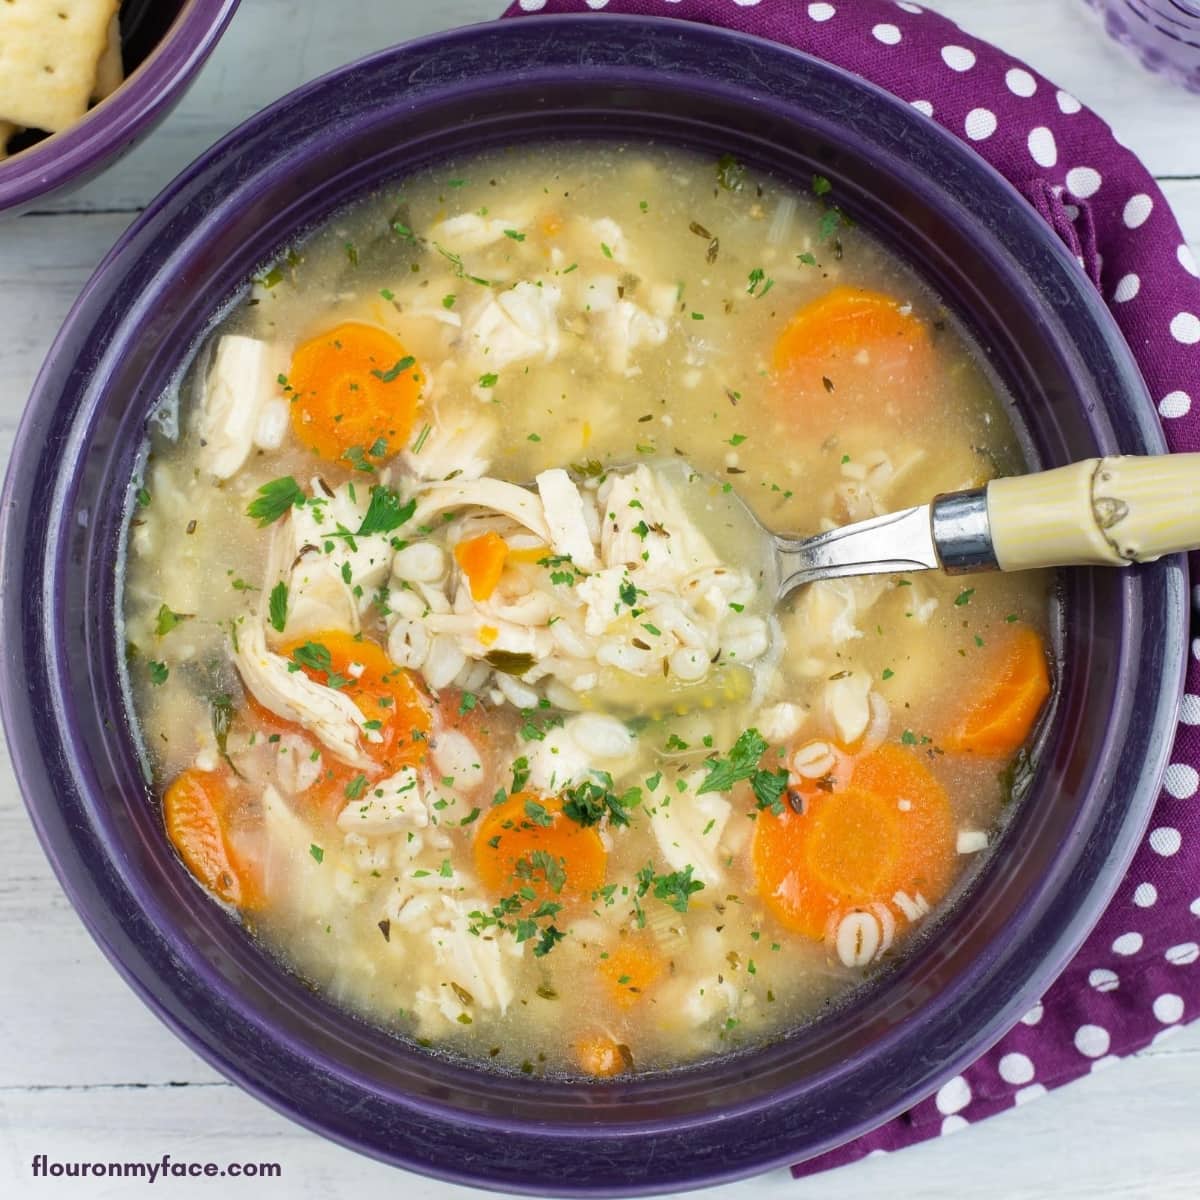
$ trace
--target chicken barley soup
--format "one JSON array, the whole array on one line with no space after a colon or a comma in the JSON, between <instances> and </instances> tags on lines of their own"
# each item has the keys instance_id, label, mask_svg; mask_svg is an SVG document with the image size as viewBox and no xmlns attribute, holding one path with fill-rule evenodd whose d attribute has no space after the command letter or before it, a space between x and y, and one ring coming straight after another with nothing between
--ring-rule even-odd
<instances>
[{"instance_id":1,"label":"chicken barley soup","mask_svg":"<svg viewBox=\"0 0 1200 1200\"><path fill-rule=\"evenodd\" d=\"M1048 577L881 576L809 585L776 612L757 543L731 492L773 529L814 533L1023 469L1018 446L980 356L914 275L847 218L821 176L804 193L741 166L659 147L588 144L499 153L413 176L343 213L264 271L220 319L154 417L131 504L124 586L128 673L147 760L170 839L193 877L277 957L334 1001L408 1038L517 1071L602 1077L663 1068L781 1034L820 1013L906 952L996 838L1031 729L1048 696Z\"/></svg>"}]
</instances>

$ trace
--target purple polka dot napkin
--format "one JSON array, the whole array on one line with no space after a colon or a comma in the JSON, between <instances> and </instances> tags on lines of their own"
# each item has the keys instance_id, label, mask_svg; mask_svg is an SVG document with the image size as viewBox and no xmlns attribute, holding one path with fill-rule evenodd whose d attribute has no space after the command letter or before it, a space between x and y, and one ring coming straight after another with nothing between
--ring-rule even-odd
<instances>
[{"instance_id":1,"label":"purple polka dot napkin","mask_svg":"<svg viewBox=\"0 0 1200 1200\"><path fill-rule=\"evenodd\" d=\"M517 0L505 14L587 12L669 16L725 26L797 47L880 84L965 141L1008 178L1066 242L1104 297L1140 364L1173 451L1200 451L1200 271L1154 179L1099 118L1043 76L917 4L879 0ZM1110 906L1072 963L1033 1009L979 1061L907 1113L847 1145L793 1168L805 1175L945 1133L1033 1098L1171 1034L1200 1012L1200 635L1192 643L1184 700L1170 765L1144 842ZM1193 578L1200 578L1200 555L1192 555Z\"/></svg>"}]
</instances>

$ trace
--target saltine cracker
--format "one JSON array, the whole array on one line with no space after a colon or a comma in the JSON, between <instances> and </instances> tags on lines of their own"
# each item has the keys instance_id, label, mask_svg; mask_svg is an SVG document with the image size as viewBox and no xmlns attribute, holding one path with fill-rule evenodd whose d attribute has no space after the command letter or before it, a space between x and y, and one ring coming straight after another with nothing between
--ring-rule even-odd
<instances>
[{"instance_id":1,"label":"saltine cracker","mask_svg":"<svg viewBox=\"0 0 1200 1200\"><path fill-rule=\"evenodd\" d=\"M24 126L58 133L84 117L97 75L98 65L108 43L109 27L120 0L5 0L0 3L0 119Z\"/></svg>"}]
</instances>

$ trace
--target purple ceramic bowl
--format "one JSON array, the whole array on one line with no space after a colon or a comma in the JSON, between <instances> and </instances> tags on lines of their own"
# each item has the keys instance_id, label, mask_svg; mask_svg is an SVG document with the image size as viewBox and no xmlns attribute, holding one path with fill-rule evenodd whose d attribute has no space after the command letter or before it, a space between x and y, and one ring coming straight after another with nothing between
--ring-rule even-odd
<instances>
[{"instance_id":1,"label":"purple ceramic bowl","mask_svg":"<svg viewBox=\"0 0 1200 1200\"><path fill-rule=\"evenodd\" d=\"M4 722L29 812L64 887L101 947L149 1005L212 1065L278 1110L348 1147L445 1179L556 1196L640 1194L718 1182L819 1153L893 1116L955 1074L1017 1021L1063 967L1111 896L1140 837L1158 789L1180 696L1186 645L1186 581L1181 558L1123 572L1074 569L1061 575L1057 702L1044 726L1032 781L998 848L933 938L847 1005L768 1045L677 1071L589 1085L500 1074L402 1042L338 1010L272 961L192 882L169 846L135 751L118 674L119 532L148 411L222 307L278 248L375 184L446 156L554 136L653 139L740 158L806 184L815 169L832 179L841 204L917 266L972 329L1015 398L1014 415L1032 459L1048 465L1106 452L1162 453L1165 444L1135 365L1101 301L1070 255L1008 184L957 141L889 95L822 62L756 39L678 21L564 18L483 25L388 51L316 81L251 120L192 165L135 223L86 287L50 353L17 438L3 500Z\"/></svg>"},{"instance_id":2,"label":"purple ceramic bowl","mask_svg":"<svg viewBox=\"0 0 1200 1200\"><path fill-rule=\"evenodd\" d=\"M241 0L144 0L140 5L126 2L126 8L138 17L136 24L123 29L123 52L128 78L116 93L88 112L83 119L58 135L45 138L0 164L0 215L17 213L50 196L82 185L133 147L167 116L183 95L225 29Z\"/></svg>"}]
</instances>

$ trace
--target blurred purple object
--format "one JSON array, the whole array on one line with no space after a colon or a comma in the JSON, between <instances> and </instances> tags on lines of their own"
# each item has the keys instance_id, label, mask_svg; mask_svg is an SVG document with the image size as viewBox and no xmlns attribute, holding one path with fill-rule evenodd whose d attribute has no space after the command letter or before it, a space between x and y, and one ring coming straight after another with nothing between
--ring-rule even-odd
<instances>
[{"instance_id":1,"label":"blurred purple object","mask_svg":"<svg viewBox=\"0 0 1200 1200\"><path fill-rule=\"evenodd\" d=\"M1085 0L1100 16L1109 35L1136 55L1145 68L1165 76L1193 92L1200 93L1200 0Z\"/></svg>"}]
</instances>

